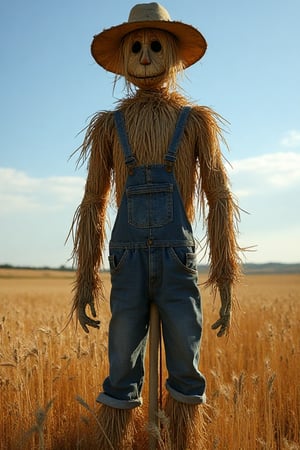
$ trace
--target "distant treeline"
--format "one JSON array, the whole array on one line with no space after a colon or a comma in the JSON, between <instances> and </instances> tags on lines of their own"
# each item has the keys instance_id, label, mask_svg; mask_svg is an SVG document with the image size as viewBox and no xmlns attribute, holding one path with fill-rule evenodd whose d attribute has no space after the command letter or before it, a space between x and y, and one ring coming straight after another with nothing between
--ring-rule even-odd
<instances>
[{"instance_id":1,"label":"distant treeline","mask_svg":"<svg viewBox=\"0 0 300 450\"><path fill-rule=\"evenodd\" d=\"M261 264L249 263L244 264L242 269L245 274L272 274L276 273L289 274L300 274L300 263L293 263L289 264L283 263L267 263ZM72 272L76 270L76 268L63 265L56 267L42 266L38 267L30 266L16 266L9 264L0 264L0 269L41 270L64 271L68 272ZM209 269L207 265L199 265L198 268L199 273L207 273ZM109 270L104 270L102 271L106 272Z\"/></svg>"},{"instance_id":2,"label":"distant treeline","mask_svg":"<svg viewBox=\"0 0 300 450\"><path fill-rule=\"evenodd\" d=\"M62 265L58 267L42 266L17 266L9 264L0 264L0 269L5 269L24 270L41 270L45 271L49 270L54 271L63 271L72 272L76 270L75 268L69 267Z\"/></svg>"},{"instance_id":3,"label":"distant treeline","mask_svg":"<svg viewBox=\"0 0 300 450\"><path fill-rule=\"evenodd\" d=\"M283 263L271 263L259 264L249 263L243 265L243 269L244 273L249 274L270 273L270 274L274 273L291 274L300 274L300 263L289 263L291 264Z\"/></svg>"}]
</instances>

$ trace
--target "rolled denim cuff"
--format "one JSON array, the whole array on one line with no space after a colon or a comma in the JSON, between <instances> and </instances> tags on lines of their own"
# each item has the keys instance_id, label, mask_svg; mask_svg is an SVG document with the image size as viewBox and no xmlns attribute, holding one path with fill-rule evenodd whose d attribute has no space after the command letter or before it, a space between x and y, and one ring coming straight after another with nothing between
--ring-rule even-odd
<instances>
[{"instance_id":1,"label":"rolled denim cuff","mask_svg":"<svg viewBox=\"0 0 300 450\"><path fill-rule=\"evenodd\" d=\"M202 395L186 395L170 387L170 386L167 381L166 384L166 388L170 394L173 399L179 402L189 404L199 404L206 403L206 396L204 392Z\"/></svg>"},{"instance_id":2,"label":"rolled denim cuff","mask_svg":"<svg viewBox=\"0 0 300 450\"><path fill-rule=\"evenodd\" d=\"M132 409L142 405L143 402L141 398L133 400L122 400L112 397L108 395L103 392L101 392L96 399L97 402L100 403L104 404L113 408L120 409Z\"/></svg>"}]
</instances>

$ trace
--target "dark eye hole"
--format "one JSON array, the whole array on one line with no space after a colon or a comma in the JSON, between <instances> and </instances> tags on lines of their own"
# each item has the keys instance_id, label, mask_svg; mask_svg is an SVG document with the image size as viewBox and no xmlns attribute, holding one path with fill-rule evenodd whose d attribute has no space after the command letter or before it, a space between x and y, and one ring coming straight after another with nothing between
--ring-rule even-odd
<instances>
[{"instance_id":1,"label":"dark eye hole","mask_svg":"<svg viewBox=\"0 0 300 450\"><path fill-rule=\"evenodd\" d=\"M137 41L133 43L132 48L132 52L135 53L135 54L140 52L141 48L141 43L138 41Z\"/></svg>"},{"instance_id":2,"label":"dark eye hole","mask_svg":"<svg viewBox=\"0 0 300 450\"><path fill-rule=\"evenodd\" d=\"M155 52L160 52L162 48L161 43L158 41L155 41L151 42L151 50Z\"/></svg>"}]
</instances>

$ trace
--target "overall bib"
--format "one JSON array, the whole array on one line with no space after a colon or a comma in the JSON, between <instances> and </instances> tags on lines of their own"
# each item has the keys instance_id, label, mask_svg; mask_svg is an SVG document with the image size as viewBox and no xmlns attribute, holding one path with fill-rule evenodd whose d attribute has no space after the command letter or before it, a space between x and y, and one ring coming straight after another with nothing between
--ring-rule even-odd
<instances>
[{"instance_id":1,"label":"overall bib","mask_svg":"<svg viewBox=\"0 0 300 450\"><path fill-rule=\"evenodd\" d=\"M112 316L109 328L109 354L110 372L103 384L103 391L99 394L97 401L116 408L127 409L133 408L142 404L141 394L144 377L144 362L149 322L150 302L157 304L162 326L168 376L166 387L172 397L177 401L193 404L205 402L205 379L198 369L202 326L201 300L197 284L198 277L192 228L188 220L173 172L177 152L190 109L186 107L181 110L171 142L165 157L165 165L157 164L145 166L137 166L128 141L123 114L119 111L115 111L115 122L128 170L128 175L124 192L113 229L109 249L109 257L112 287L110 300Z\"/></svg>"}]
</instances>

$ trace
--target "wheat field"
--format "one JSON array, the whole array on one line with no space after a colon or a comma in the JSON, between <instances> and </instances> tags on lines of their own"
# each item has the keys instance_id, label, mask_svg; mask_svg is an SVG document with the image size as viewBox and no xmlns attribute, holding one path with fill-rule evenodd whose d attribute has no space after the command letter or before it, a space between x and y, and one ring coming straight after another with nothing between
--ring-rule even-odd
<instances>
[{"instance_id":1,"label":"wheat field","mask_svg":"<svg viewBox=\"0 0 300 450\"><path fill-rule=\"evenodd\" d=\"M107 334L109 318L108 300L100 305L101 329L86 335L72 324L64 329L70 309L72 284L74 276L72 272L0 269L0 449L50 449L56 450L95 449L91 431L94 424L95 397L101 389L101 384L107 373ZM201 368L207 379L208 415L206 427L207 431L207 450L245 450L264 449L271 450L300 449L300 395L299 357L300 351L299 327L300 311L300 275L249 275L244 277L237 291L239 305L235 312L235 323L229 338L217 338L210 326L217 317L218 305L214 306L209 292L202 289L205 325L202 343ZM147 415L148 379L143 391L145 419ZM108 299L110 290L109 275L103 274ZM144 450L137 436L136 449ZM205 282L205 277L201 276L200 283ZM164 370L163 379L167 376Z\"/></svg>"}]
</instances>

